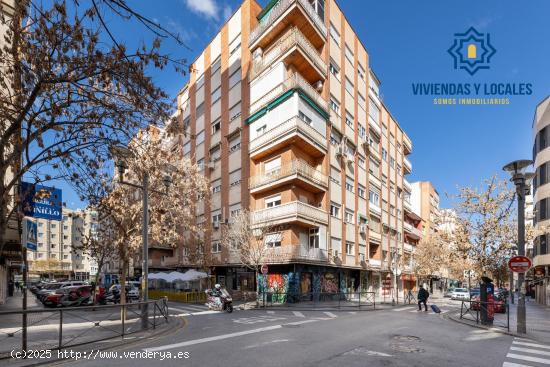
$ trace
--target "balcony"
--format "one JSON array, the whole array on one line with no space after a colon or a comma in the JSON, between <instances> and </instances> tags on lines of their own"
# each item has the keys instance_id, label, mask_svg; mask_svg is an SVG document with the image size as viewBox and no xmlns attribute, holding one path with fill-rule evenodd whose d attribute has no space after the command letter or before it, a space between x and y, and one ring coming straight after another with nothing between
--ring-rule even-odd
<instances>
[{"instance_id":1,"label":"balcony","mask_svg":"<svg viewBox=\"0 0 550 367\"><path fill-rule=\"evenodd\" d=\"M374 259L370 258L368 262L371 267L380 268L382 263L383 262L379 259Z\"/></svg>"},{"instance_id":2,"label":"balcony","mask_svg":"<svg viewBox=\"0 0 550 367\"><path fill-rule=\"evenodd\" d=\"M295 144L300 146L304 151L312 156L317 157L324 156L327 152L327 140L326 136L322 134L297 116L296 116L260 135L251 141L249 145L249 151L251 158L255 159L260 158L277 150L286 145Z\"/></svg>"},{"instance_id":3,"label":"balcony","mask_svg":"<svg viewBox=\"0 0 550 367\"><path fill-rule=\"evenodd\" d=\"M270 44L276 36L293 25L302 30L305 36L309 38L315 47L320 47L326 40L328 33L323 19L321 19L307 0L281 0L270 9L264 9L265 14L260 14L259 25L249 34L249 46L252 51L256 46L264 47Z\"/></svg>"},{"instance_id":4,"label":"balcony","mask_svg":"<svg viewBox=\"0 0 550 367\"><path fill-rule=\"evenodd\" d=\"M369 241L372 241L380 243L382 238L382 236L380 232L377 232L371 229L369 232Z\"/></svg>"},{"instance_id":5,"label":"balcony","mask_svg":"<svg viewBox=\"0 0 550 367\"><path fill-rule=\"evenodd\" d=\"M250 105L250 116L251 116L263 108L268 107L286 92L293 90L299 90L306 94L313 102L328 114L328 102L322 98L318 91L301 76L295 73L281 83L277 85L271 90Z\"/></svg>"},{"instance_id":6,"label":"balcony","mask_svg":"<svg viewBox=\"0 0 550 367\"><path fill-rule=\"evenodd\" d=\"M371 173L369 171L369 181L375 186L380 189L382 188L381 182L380 179Z\"/></svg>"},{"instance_id":7,"label":"balcony","mask_svg":"<svg viewBox=\"0 0 550 367\"><path fill-rule=\"evenodd\" d=\"M249 185L250 191L253 195L267 190L271 190L276 187L293 182L305 187L309 192L324 192L328 187L328 176L301 160L294 160L283 165L279 168L270 172L251 177Z\"/></svg>"},{"instance_id":8,"label":"balcony","mask_svg":"<svg viewBox=\"0 0 550 367\"><path fill-rule=\"evenodd\" d=\"M411 153L412 151L412 142L409 137L405 134L403 134L403 140L404 154L407 155Z\"/></svg>"},{"instance_id":9,"label":"balcony","mask_svg":"<svg viewBox=\"0 0 550 367\"><path fill-rule=\"evenodd\" d=\"M404 157L403 162L403 166L405 170L405 174L410 174L412 171L412 165L408 158Z\"/></svg>"},{"instance_id":10,"label":"balcony","mask_svg":"<svg viewBox=\"0 0 550 367\"><path fill-rule=\"evenodd\" d=\"M369 202L369 208L370 212L378 216L381 216L382 212L381 208L380 207L376 205L371 202Z\"/></svg>"},{"instance_id":11,"label":"balcony","mask_svg":"<svg viewBox=\"0 0 550 367\"><path fill-rule=\"evenodd\" d=\"M329 258L327 250L318 248L304 248L299 245L289 245L287 246L275 247L268 250L266 257L266 263L272 264L285 263L290 263L298 261L301 262L311 262L316 263L321 262L325 263L328 262Z\"/></svg>"},{"instance_id":12,"label":"balcony","mask_svg":"<svg viewBox=\"0 0 550 367\"><path fill-rule=\"evenodd\" d=\"M344 265L351 266L356 266L355 257L356 256L352 255L347 254L346 257L346 264Z\"/></svg>"},{"instance_id":13,"label":"balcony","mask_svg":"<svg viewBox=\"0 0 550 367\"><path fill-rule=\"evenodd\" d=\"M409 181L404 178L403 179L403 186L405 190L406 191L410 193L412 192L412 187ZM409 204L410 206L410 203Z\"/></svg>"},{"instance_id":14,"label":"balcony","mask_svg":"<svg viewBox=\"0 0 550 367\"><path fill-rule=\"evenodd\" d=\"M409 252L413 252L414 246L408 243L404 243L403 249L405 250L403 251Z\"/></svg>"},{"instance_id":15,"label":"balcony","mask_svg":"<svg viewBox=\"0 0 550 367\"><path fill-rule=\"evenodd\" d=\"M273 64L280 59L284 60L286 65L292 64L300 75L307 77L305 78L312 83L327 77L327 65L323 60L316 48L310 43L295 26L284 35L260 57L256 58L252 67L250 74L250 80L252 80Z\"/></svg>"},{"instance_id":16,"label":"balcony","mask_svg":"<svg viewBox=\"0 0 550 367\"><path fill-rule=\"evenodd\" d=\"M368 118L370 129L370 131L374 132L378 137L381 137L382 135L382 131L381 127L378 122L376 122L369 114Z\"/></svg>"},{"instance_id":17,"label":"balcony","mask_svg":"<svg viewBox=\"0 0 550 367\"><path fill-rule=\"evenodd\" d=\"M381 156L379 150L380 149L378 144L374 145L370 145L369 148L368 152L369 154L375 161L380 162L381 162Z\"/></svg>"},{"instance_id":18,"label":"balcony","mask_svg":"<svg viewBox=\"0 0 550 367\"><path fill-rule=\"evenodd\" d=\"M269 208L257 210L251 213L251 222L255 225L261 226L263 224L273 225L287 223L298 222L307 226L317 226L320 224L328 225L328 213L321 209L299 201L292 202Z\"/></svg>"},{"instance_id":19,"label":"balcony","mask_svg":"<svg viewBox=\"0 0 550 367\"><path fill-rule=\"evenodd\" d=\"M418 229L413 226L409 223L407 222L403 222L403 226L406 233L412 238L416 239L420 239L422 236L422 232Z\"/></svg>"}]
</instances>

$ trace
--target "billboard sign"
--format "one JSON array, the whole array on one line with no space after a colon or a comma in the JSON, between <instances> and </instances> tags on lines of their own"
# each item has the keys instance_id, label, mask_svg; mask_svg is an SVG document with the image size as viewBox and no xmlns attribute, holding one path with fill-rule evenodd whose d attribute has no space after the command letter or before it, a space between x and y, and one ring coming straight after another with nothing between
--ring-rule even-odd
<instances>
[{"instance_id":1,"label":"billboard sign","mask_svg":"<svg viewBox=\"0 0 550 367\"><path fill-rule=\"evenodd\" d=\"M29 217L46 219L51 220L62 220L62 190L51 187L41 185L22 182L21 192L22 200L22 207L24 215Z\"/></svg>"},{"instance_id":2,"label":"billboard sign","mask_svg":"<svg viewBox=\"0 0 550 367\"><path fill-rule=\"evenodd\" d=\"M35 251L37 250L37 223L34 221L27 218L26 221L25 227L26 231L26 246L28 250Z\"/></svg>"}]
</instances>

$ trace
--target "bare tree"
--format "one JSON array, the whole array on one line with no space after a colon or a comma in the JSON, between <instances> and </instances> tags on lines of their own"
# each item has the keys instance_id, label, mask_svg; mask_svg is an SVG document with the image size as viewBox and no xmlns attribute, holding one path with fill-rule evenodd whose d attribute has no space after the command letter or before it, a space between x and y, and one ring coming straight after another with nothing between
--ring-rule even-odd
<instances>
[{"instance_id":1,"label":"bare tree","mask_svg":"<svg viewBox=\"0 0 550 367\"><path fill-rule=\"evenodd\" d=\"M9 16L1 17L0 21L7 29L0 50L0 256L4 248L8 220L15 217L18 209L18 184L22 178L31 179L37 183L57 179L64 179L73 183L83 194L101 174L109 157L108 149L114 141L128 142L138 129L169 120L172 112L172 104L166 93L145 73L150 68L165 68L170 62L180 72L184 63L172 59L160 52L160 38L172 35L161 26L134 12L123 0L93 0L89 3L57 0L46 2L27 0L17 0ZM104 21L102 13L109 11L123 19L134 19L159 36L149 46L143 45L131 51L116 39Z\"/></svg>"},{"instance_id":2,"label":"bare tree","mask_svg":"<svg viewBox=\"0 0 550 367\"><path fill-rule=\"evenodd\" d=\"M256 284L256 301L258 305L259 287L258 277L262 265L273 262L275 258L282 255L276 251L282 248L272 246L282 241L282 236L279 226L275 225L268 217L254 218L253 214L247 210L242 210L231 218L222 235L222 242L223 246L229 248L232 256L243 266L254 271Z\"/></svg>"}]
</instances>

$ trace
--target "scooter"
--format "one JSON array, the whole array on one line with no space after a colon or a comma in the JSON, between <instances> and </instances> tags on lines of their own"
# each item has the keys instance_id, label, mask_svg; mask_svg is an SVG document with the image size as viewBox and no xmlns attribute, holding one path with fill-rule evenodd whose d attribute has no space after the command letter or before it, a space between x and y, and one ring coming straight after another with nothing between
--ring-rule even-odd
<instances>
[{"instance_id":1,"label":"scooter","mask_svg":"<svg viewBox=\"0 0 550 367\"><path fill-rule=\"evenodd\" d=\"M206 290L205 292L207 296L207 303L205 304L210 310L225 311L229 313L233 312L232 298L228 292L224 289L221 290L222 295L219 298L219 304L217 301L217 297L213 296L212 290Z\"/></svg>"}]
</instances>

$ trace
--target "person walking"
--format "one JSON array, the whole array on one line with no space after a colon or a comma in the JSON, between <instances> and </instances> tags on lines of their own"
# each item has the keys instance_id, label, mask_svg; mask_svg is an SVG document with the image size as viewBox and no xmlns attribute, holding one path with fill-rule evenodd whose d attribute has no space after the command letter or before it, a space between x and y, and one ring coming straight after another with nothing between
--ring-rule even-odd
<instances>
[{"instance_id":1,"label":"person walking","mask_svg":"<svg viewBox=\"0 0 550 367\"><path fill-rule=\"evenodd\" d=\"M427 312L428 311L427 306L427 301L429 297L429 292L422 286L421 285L417 295L418 305L418 311L422 311L422 309L421 305L424 304L425 312Z\"/></svg>"}]
</instances>

